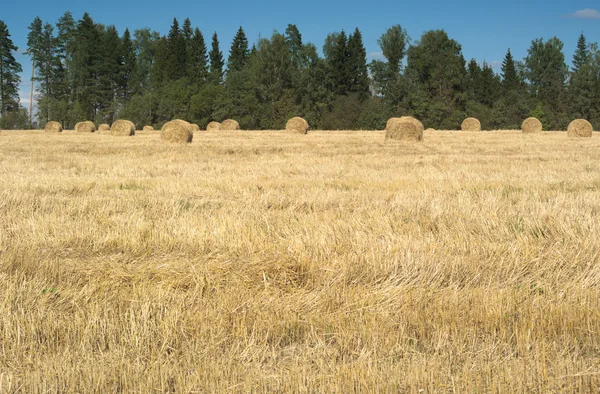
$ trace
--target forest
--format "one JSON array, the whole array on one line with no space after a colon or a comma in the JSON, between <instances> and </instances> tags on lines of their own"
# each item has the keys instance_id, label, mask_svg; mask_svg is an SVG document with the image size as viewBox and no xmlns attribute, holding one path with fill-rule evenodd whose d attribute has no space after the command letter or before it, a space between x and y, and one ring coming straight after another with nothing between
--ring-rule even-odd
<instances>
[{"instance_id":1,"label":"forest","mask_svg":"<svg viewBox=\"0 0 600 394\"><path fill-rule=\"evenodd\" d=\"M407 31L398 24L383 31L378 41L384 60L368 61L360 30L332 32L326 36L320 51L314 43L304 42L297 25L289 24L284 33L276 32L251 46L242 27L236 33L227 52L223 51L216 32L207 37L187 18L181 23L174 18L167 36L148 28L119 32L114 26L96 23L87 12L78 21L67 11L54 23L35 18L29 26L26 51L33 65L34 98L37 110L33 116L18 102L22 65L15 60L14 53L22 48L15 47L6 23L0 20L0 129L40 128L49 120L60 121L67 129L83 119L108 124L117 119L129 119L139 127L150 125L157 127L174 118L186 119L203 127L212 120L237 119L243 129L282 129L289 118L302 115L315 130L383 129L387 118L409 114L423 121L424 126L439 129L457 129L466 116L480 119L483 129L518 129L525 118L533 116L541 120L545 130L561 130L574 118L587 118L596 128L600 123L600 50L581 33L573 58L566 64L562 41L555 37L533 39L524 59L515 59L508 48L498 74L489 64L465 59L460 44L443 30L426 31L415 41L410 40Z\"/></svg>"}]
</instances>

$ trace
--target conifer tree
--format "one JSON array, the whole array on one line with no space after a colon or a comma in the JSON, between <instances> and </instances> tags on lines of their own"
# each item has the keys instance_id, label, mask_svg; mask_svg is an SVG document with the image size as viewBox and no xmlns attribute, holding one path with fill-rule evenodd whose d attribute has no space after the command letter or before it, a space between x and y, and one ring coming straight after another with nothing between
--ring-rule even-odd
<instances>
[{"instance_id":1,"label":"conifer tree","mask_svg":"<svg viewBox=\"0 0 600 394\"><path fill-rule=\"evenodd\" d=\"M22 72L22 66L15 59L13 53L17 51L18 47L14 45L7 26L4 22L0 20L0 117L6 115L7 112L16 111L19 109L19 101L18 86L20 82L20 78L19 73Z\"/></svg>"},{"instance_id":2,"label":"conifer tree","mask_svg":"<svg viewBox=\"0 0 600 394\"><path fill-rule=\"evenodd\" d=\"M586 39L583 33L581 33L578 40L576 50L573 57L573 73L577 73L582 66L586 64L589 58L589 52Z\"/></svg>"},{"instance_id":3,"label":"conifer tree","mask_svg":"<svg viewBox=\"0 0 600 394\"><path fill-rule=\"evenodd\" d=\"M168 56L167 77L170 80L177 80L180 78L185 76L187 69L186 60L187 62L186 45L186 41L183 33L176 18L174 19L167 38L167 48Z\"/></svg>"},{"instance_id":4,"label":"conifer tree","mask_svg":"<svg viewBox=\"0 0 600 394\"><path fill-rule=\"evenodd\" d=\"M331 38L325 45L331 48L323 49L329 53L327 59L329 67L331 90L338 95L346 95L349 91L351 77L349 67L349 59L348 42L346 34L343 29L341 32L331 36Z\"/></svg>"},{"instance_id":5,"label":"conifer tree","mask_svg":"<svg viewBox=\"0 0 600 394\"><path fill-rule=\"evenodd\" d=\"M201 84L207 81L208 75L208 63L207 50L204 38L200 30L196 28L193 33L191 41L188 47L188 76L197 84Z\"/></svg>"},{"instance_id":6,"label":"conifer tree","mask_svg":"<svg viewBox=\"0 0 600 394\"><path fill-rule=\"evenodd\" d=\"M240 71L246 64L248 60L249 51L248 50L248 41L241 25L233 39L228 60L228 71Z\"/></svg>"},{"instance_id":7,"label":"conifer tree","mask_svg":"<svg viewBox=\"0 0 600 394\"><path fill-rule=\"evenodd\" d=\"M515 64L509 47L505 56L501 67L502 85L504 92L517 91L520 83Z\"/></svg>"},{"instance_id":8,"label":"conifer tree","mask_svg":"<svg viewBox=\"0 0 600 394\"><path fill-rule=\"evenodd\" d=\"M129 29L126 28L121 39L122 43L121 51L122 55L121 83L120 88L120 95L123 103L126 103L130 99L133 92L132 80L135 73L136 62L137 63L135 50Z\"/></svg>"},{"instance_id":9,"label":"conifer tree","mask_svg":"<svg viewBox=\"0 0 600 394\"><path fill-rule=\"evenodd\" d=\"M219 48L219 44L218 37L215 31L212 37L212 41L211 50L209 54L210 64L210 73L209 77L212 84L218 85L223 83L223 68L224 66L223 55Z\"/></svg>"},{"instance_id":10,"label":"conifer tree","mask_svg":"<svg viewBox=\"0 0 600 394\"><path fill-rule=\"evenodd\" d=\"M352 93L358 93L360 98L365 99L369 94L369 87L370 85L366 61L366 50L363 44L361 31L357 27L354 32L349 36L348 43L348 59L347 59L349 75L349 81L348 91Z\"/></svg>"}]
</instances>

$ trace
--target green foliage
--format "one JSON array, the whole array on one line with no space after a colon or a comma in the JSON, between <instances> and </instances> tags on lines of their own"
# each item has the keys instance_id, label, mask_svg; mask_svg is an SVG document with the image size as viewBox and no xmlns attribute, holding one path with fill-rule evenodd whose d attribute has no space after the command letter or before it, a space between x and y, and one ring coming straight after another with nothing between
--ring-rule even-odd
<instances>
[{"instance_id":1,"label":"green foliage","mask_svg":"<svg viewBox=\"0 0 600 394\"><path fill-rule=\"evenodd\" d=\"M550 129L561 129L567 124L565 85L567 77L567 69L563 52L563 44L558 38L554 37L545 42L541 39L534 40L525 59L525 74L530 83L530 90L534 98L542 102L547 109L547 124Z\"/></svg>"},{"instance_id":2,"label":"green foliage","mask_svg":"<svg viewBox=\"0 0 600 394\"><path fill-rule=\"evenodd\" d=\"M7 26L4 22L0 20L0 116L6 119L12 119L13 115L9 115L9 113L19 111L19 101L18 86L20 82L20 78L19 73L22 72L22 67L16 60L13 53L17 51L18 47L14 45ZM9 123L14 121L5 121Z\"/></svg>"},{"instance_id":3,"label":"green foliage","mask_svg":"<svg viewBox=\"0 0 600 394\"><path fill-rule=\"evenodd\" d=\"M465 90L465 80L466 74L465 61L462 55L460 44L449 38L446 32L442 30L424 32L419 43L410 47L407 51L407 61L406 74L409 80L411 100L414 112L421 115L420 118L431 127L438 128L456 128L459 124L464 113L466 97Z\"/></svg>"},{"instance_id":4,"label":"green foliage","mask_svg":"<svg viewBox=\"0 0 600 394\"><path fill-rule=\"evenodd\" d=\"M235 71L241 71L247 63L249 54L248 47L248 41L242 27L240 26L233 40L232 45L230 51L230 55L228 59L228 69L230 72Z\"/></svg>"},{"instance_id":5,"label":"green foliage","mask_svg":"<svg viewBox=\"0 0 600 394\"><path fill-rule=\"evenodd\" d=\"M479 118L484 129L519 128L524 118L532 114L541 119L546 129L563 129L572 117L588 118L596 127L600 122L600 53L596 44L589 44L582 33L579 38L570 74L564 61L563 46L559 39L534 40L523 62L516 61L508 49L499 75L485 62L481 63L474 59L466 65L460 45L442 30L427 31L412 46L406 31L398 24L385 30L378 41L384 60L374 60L367 66L362 34L357 27L349 36L343 31L328 34L323 45L323 58L312 43L304 43L297 25L288 24L284 34L275 33L250 45L242 27L236 31L227 60L227 71L216 31L212 36L210 51L201 31L187 17L181 26L175 18L166 36L146 28L120 34L114 26L97 24L86 12L78 22L67 12L59 18L56 28L36 17L29 27L27 52L32 58L39 122L58 120L67 128L84 119L108 123L117 118L129 118L139 127L149 124L157 127L174 118L182 118L204 126L211 120L237 119L243 128L282 129L289 117L303 116L314 129L382 129L389 117L411 115L420 119L426 127L457 129L466 115ZM0 26L0 83L1 111L8 112L2 118L3 124L17 125L21 121L17 90L21 67L12 57L16 48L10 40L6 26L3 22Z\"/></svg>"},{"instance_id":6,"label":"green foliage","mask_svg":"<svg viewBox=\"0 0 600 394\"><path fill-rule=\"evenodd\" d=\"M224 70L223 69L224 66L223 55L219 48L219 44L218 37L215 31L212 37L211 51L209 53L210 64L210 68L209 79L212 84L219 84L223 83Z\"/></svg>"}]
</instances>

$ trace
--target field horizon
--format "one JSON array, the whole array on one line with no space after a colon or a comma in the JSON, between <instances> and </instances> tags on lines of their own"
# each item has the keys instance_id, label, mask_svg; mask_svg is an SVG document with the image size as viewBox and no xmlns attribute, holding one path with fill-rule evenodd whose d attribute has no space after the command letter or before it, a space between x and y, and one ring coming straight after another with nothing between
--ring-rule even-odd
<instances>
[{"instance_id":1,"label":"field horizon","mask_svg":"<svg viewBox=\"0 0 600 394\"><path fill-rule=\"evenodd\" d=\"M600 137L571 139L561 132L524 134L518 130L486 132L426 131L422 142L385 142L384 131L310 131L306 136L277 131L195 132L192 144L165 144L157 131L137 131L135 137L113 137L105 132L87 133L2 130L0 140L0 393L214 392L589 393L600 389Z\"/></svg>"}]
</instances>

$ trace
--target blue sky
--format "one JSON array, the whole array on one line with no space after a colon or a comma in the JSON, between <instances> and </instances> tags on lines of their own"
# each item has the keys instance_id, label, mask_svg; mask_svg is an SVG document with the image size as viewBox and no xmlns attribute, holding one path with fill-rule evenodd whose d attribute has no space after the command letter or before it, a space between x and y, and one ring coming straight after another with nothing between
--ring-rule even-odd
<instances>
[{"instance_id":1,"label":"blue sky","mask_svg":"<svg viewBox=\"0 0 600 394\"><path fill-rule=\"evenodd\" d=\"M296 24L303 36L303 40L313 42L320 49L327 33L343 30L350 32L357 26L361 31L369 59L382 57L376 40L390 26L399 24L405 28L413 41L418 40L423 32L433 29L443 29L461 44L466 59L476 58L479 62L488 61L499 72L499 65L509 47L517 60L524 58L532 40L541 37L545 39L556 36L564 42L566 59L569 64L579 35L582 31L590 42L600 42L600 5L597 1L527 0L483 1L467 0L456 4L442 0L425 0L409 2L386 0L359 1L355 0L309 0L294 3L270 0L243 1L239 0L205 1L177 0L163 1L153 6L149 1L129 0L78 1L74 0L31 0L25 4L14 0L2 6L0 17L7 25L14 41L21 51L26 49L27 28L35 16L54 24L65 11L71 11L77 20L87 11L97 23L114 24L121 34L127 26L132 32L137 28L148 27L163 34L167 33L174 17L181 22L187 17L203 32L208 42L213 31L218 33L222 50L227 58L232 38L239 26L243 27L251 43L257 41L259 37L269 37L275 29L283 33L288 23ZM22 105L29 103L28 89L31 70L29 57L20 54L17 59L23 64Z\"/></svg>"}]
</instances>

